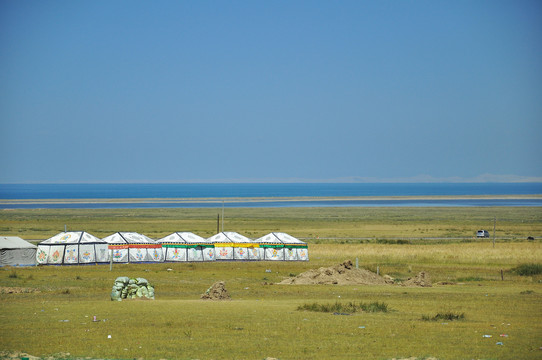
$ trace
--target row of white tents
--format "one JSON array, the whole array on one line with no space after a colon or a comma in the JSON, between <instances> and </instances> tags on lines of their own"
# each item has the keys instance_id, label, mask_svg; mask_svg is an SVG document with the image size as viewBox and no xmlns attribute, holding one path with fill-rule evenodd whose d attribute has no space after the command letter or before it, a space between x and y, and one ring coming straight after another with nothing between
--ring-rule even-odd
<instances>
[{"instance_id":1,"label":"row of white tents","mask_svg":"<svg viewBox=\"0 0 542 360\"><path fill-rule=\"evenodd\" d=\"M274 232L255 240L250 239L235 232L221 232L207 239L190 232L177 232L156 241L142 234L131 232L118 232L104 238L100 239L86 232L62 232L38 244L35 257L37 264L83 264L106 263L112 262L117 263L165 262L228 261L260 260L269 261L308 261L308 249L307 244L285 233Z\"/></svg>"}]
</instances>

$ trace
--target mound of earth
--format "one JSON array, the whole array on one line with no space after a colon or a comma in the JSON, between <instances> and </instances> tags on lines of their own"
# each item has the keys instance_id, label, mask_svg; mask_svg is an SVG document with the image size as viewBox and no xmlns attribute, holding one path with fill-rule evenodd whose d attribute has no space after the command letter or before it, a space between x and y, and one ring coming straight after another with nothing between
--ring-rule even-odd
<instances>
[{"instance_id":1,"label":"mound of earth","mask_svg":"<svg viewBox=\"0 0 542 360\"><path fill-rule=\"evenodd\" d=\"M225 287L225 283L223 281L219 281L219 282L214 283L205 293L201 295L201 299L210 300L231 300L231 298L227 291Z\"/></svg>"},{"instance_id":2,"label":"mound of earth","mask_svg":"<svg viewBox=\"0 0 542 360\"><path fill-rule=\"evenodd\" d=\"M432 287L432 285L429 274L423 271L416 276L417 277L410 278L402 284L403 286L424 287Z\"/></svg>"},{"instance_id":3,"label":"mound of earth","mask_svg":"<svg viewBox=\"0 0 542 360\"><path fill-rule=\"evenodd\" d=\"M349 285L378 285L393 284L393 280L390 278L385 278L365 269L358 269L353 265L351 259L340 264L326 268L323 267L316 270L312 269L297 276L283 280L278 284L293 284L297 285L326 284Z\"/></svg>"},{"instance_id":4,"label":"mound of earth","mask_svg":"<svg viewBox=\"0 0 542 360\"><path fill-rule=\"evenodd\" d=\"M0 287L0 293L3 294L11 294L30 293L39 293L40 291L36 289L31 288L13 287Z\"/></svg>"}]
</instances>

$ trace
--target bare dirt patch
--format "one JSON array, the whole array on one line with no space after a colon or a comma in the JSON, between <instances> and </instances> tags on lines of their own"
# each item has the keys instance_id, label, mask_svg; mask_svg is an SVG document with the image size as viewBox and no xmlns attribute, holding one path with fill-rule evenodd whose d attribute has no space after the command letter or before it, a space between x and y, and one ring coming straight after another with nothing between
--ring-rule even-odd
<instances>
[{"instance_id":1,"label":"bare dirt patch","mask_svg":"<svg viewBox=\"0 0 542 360\"><path fill-rule=\"evenodd\" d=\"M36 289L31 288L13 287L0 287L0 294L13 294L32 293L39 293L40 291Z\"/></svg>"},{"instance_id":2,"label":"bare dirt patch","mask_svg":"<svg viewBox=\"0 0 542 360\"><path fill-rule=\"evenodd\" d=\"M313 269L300 274L295 277L285 279L278 284L306 285L315 284L326 284L349 285L380 285L393 284L393 280L378 275L368 270L355 268L350 259L340 264L330 267L322 267L318 269Z\"/></svg>"},{"instance_id":3,"label":"bare dirt patch","mask_svg":"<svg viewBox=\"0 0 542 360\"><path fill-rule=\"evenodd\" d=\"M219 282L214 283L205 293L201 295L201 299L210 300L231 300L231 298L227 291L225 287L225 283L223 281L219 281Z\"/></svg>"},{"instance_id":4,"label":"bare dirt patch","mask_svg":"<svg viewBox=\"0 0 542 360\"><path fill-rule=\"evenodd\" d=\"M351 260L347 260L340 264L329 267L322 267L318 269L312 269L293 277L287 278L277 284L286 285L327 285L331 284L338 285L392 285L396 284L393 278L387 275L381 276L369 270L355 268ZM402 286L413 287L430 287L432 286L429 274L423 271L415 277L411 278L401 284Z\"/></svg>"},{"instance_id":5,"label":"bare dirt patch","mask_svg":"<svg viewBox=\"0 0 542 360\"><path fill-rule=\"evenodd\" d=\"M410 278L401 285L405 286L424 287L432 287L431 279L430 278L429 274L424 271L422 271L416 276L412 278Z\"/></svg>"}]
</instances>

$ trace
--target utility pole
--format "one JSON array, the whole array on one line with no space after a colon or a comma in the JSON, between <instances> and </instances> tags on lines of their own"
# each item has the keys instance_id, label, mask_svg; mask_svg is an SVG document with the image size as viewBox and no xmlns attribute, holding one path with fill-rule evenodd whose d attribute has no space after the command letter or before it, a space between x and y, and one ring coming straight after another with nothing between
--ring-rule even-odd
<instances>
[{"instance_id":1,"label":"utility pole","mask_svg":"<svg viewBox=\"0 0 542 360\"><path fill-rule=\"evenodd\" d=\"M224 201L222 201L222 232L224 232Z\"/></svg>"},{"instance_id":2,"label":"utility pole","mask_svg":"<svg viewBox=\"0 0 542 360\"><path fill-rule=\"evenodd\" d=\"M220 214L217 214L217 235L220 231Z\"/></svg>"}]
</instances>

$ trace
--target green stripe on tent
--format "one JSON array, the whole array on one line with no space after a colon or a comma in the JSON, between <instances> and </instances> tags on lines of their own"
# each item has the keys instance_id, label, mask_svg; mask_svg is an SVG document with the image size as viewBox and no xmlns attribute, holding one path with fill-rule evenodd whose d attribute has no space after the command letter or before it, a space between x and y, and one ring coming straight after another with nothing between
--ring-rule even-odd
<instances>
[{"instance_id":1,"label":"green stripe on tent","mask_svg":"<svg viewBox=\"0 0 542 360\"><path fill-rule=\"evenodd\" d=\"M163 244L162 247L169 248L195 248L199 247L206 248L213 248L214 246L214 244Z\"/></svg>"}]
</instances>

